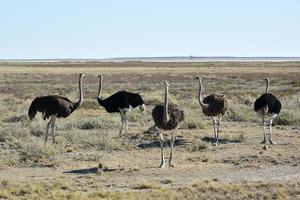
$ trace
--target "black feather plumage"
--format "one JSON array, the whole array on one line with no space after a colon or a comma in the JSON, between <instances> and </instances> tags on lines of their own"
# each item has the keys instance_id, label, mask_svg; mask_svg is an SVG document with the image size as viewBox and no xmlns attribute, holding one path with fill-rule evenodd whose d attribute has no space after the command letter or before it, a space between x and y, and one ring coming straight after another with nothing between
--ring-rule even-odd
<instances>
[{"instance_id":1,"label":"black feather plumage","mask_svg":"<svg viewBox=\"0 0 300 200\"><path fill-rule=\"evenodd\" d=\"M42 112L43 114L43 119L45 120L49 118L50 116L55 115L59 118L65 118L67 117L79 106L78 103L74 103L72 102L67 98L63 96L53 95L48 95L50 96L45 96L37 97L33 100L29 108L28 115L30 119L34 118L37 112Z\"/></svg>"},{"instance_id":2,"label":"black feather plumage","mask_svg":"<svg viewBox=\"0 0 300 200\"><path fill-rule=\"evenodd\" d=\"M111 113L115 112L119 112L119 109L130 108L130 106L133 108L135 108L144 104L144 102L142 98L138 93L134 93L125 91L120 91L103 100L102 99L98 97L97 100L100 105L104 107L107 112Z\"/></svg>"},{"instance_id":3,"label":"black feather plumage","mask_svg":"<svg viewBox=\"0 0 300 200\"><path fill-rule=\"evenodd\" d=\"M273 94L269 93L265 93L262 95L255 101L254 106L254 111L256 112L268 106L268 113L271 114L279 114L279 111L280 113L282 107L281 103Z\"/></svg>"}]
</instances>

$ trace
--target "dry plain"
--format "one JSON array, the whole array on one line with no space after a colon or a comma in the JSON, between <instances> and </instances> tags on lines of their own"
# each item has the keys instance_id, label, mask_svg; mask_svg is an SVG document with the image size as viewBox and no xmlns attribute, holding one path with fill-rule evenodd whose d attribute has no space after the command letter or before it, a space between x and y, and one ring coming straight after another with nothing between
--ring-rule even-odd
<instances>
[{"instance_id":1,"label":"dry plain","mask_svg":"<svg viewBox=\"0 0 300 200\"><path fill-rule=\"evenodd\" d=\"M184 199L300 199L300 62L235 62L199 63L149 63L135 62L113 63L0 63L0 199ZM170 101L179 105L185 112L186 119L179 128L175 144L174 168L166 167L159 170L160 152L157 133L147 130L153 125L151 110L157 103L162 103L164 91L163 84L165 80L170 81ZM74 101L78 100L78 76L80 72L86 73L83 82L84 104L68 118L57 120L57 143L53 145L50 140L45 146L43 142L46 123L39 114L34 121L29 121L27 117L28 107L35 96L54 94L64 95ZM118 130L121 117L117 114L108 114L98 104L95 98L98 88L98 74L104 74L103 96L107 97L117 91L122 90L140 92L146 103L147 109L143 114L137 109L129 114L129 133L118 139ZM278 145L268 145L267 150L262 143L262 129L259 118L253 112L253 103L264 91L264 77L271 77L270 91L281 100L283 108L273 125L274 139ZM204 95L215 93L225 94L229 102L229 109L224 118L222 130L220 134L221 144L216 147L212 145L213 131L211 120L203 115L197 100L198 84L192 79L197 75L202 76L204 85ZM166 147L171 133L165 131Z\"/></svg>"}]
</instances>

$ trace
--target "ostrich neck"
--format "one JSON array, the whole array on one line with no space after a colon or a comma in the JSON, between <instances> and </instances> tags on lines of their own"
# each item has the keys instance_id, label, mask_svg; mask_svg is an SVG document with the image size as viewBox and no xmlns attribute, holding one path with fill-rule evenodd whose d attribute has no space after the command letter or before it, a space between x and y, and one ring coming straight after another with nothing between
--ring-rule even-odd
<instances>
[{"instance_id":1,"label":"ostrich neck","mask_svg":"<svg viewBox=\"0 0 300 200\"><path fill-rule=\"evenodd\" d=\"M83 102L83 98L82 85L82 77L80 77L79 80L79 99L77 103L75 105L75 109L80 106Z\"/></svg>"},{"instance_id":2,"label":"ostrich neck","mask_svg":"<svg viewBox=\"0 0 300 200\"><path fill-rule=\"evenodd\" d=\"M169 121L168 108L168 86L166 86L165 91L165 96L164 107L163 118L163 122L166 123Z\"/></svg>"},{"instance_id":3,"label":"ostrich neck","mask_svg":"<svg viewBox=\"0 0 300 200\"><path fill-rule=\"evenodd\" d=\"M265 93L268 93L269 91L269 81L267 79L266 84L266 88Z\"/></svg>"},{"instance_id":4,"label":"ostrich neck","mask_svg":"<svg viewBox=\"0 0 300 200\"><path fill-rule=\"evenodd\" d=\"M101 75L100 77L99 84L98 95L98 99L101 99L102 87L103 79Z\"/></svg>"},{"instance_id":5,"label":"ostrich neck","mask_svg":"<svg viewBox=\"0 0 300 200\"><path fill-rule=\"evenodd\" d=\"M202 84L202 82L199 78L199 92L198 97L199 103L201 106L201 107L205 109L208 108L208 104L204 104L202 100L202 89L203 91L202 87L203 89Z\"/></svg>"}]
</instances>

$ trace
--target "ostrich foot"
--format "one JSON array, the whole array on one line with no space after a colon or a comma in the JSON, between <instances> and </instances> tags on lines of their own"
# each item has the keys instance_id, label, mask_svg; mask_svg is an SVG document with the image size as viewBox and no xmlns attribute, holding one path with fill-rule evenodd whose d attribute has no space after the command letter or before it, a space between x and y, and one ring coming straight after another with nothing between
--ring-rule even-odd
<instances>
[{"instance_id":1,"label":"ostrich foot","mask_svg":"<svg viewBox=\"0 0 300 200\"><path fill-rule=\"evenodd\" d=\"M159 167L160 168L166 167L165 166L165 162L162 161Z\"/></svg>"},{"instance_id":2,"label":"ostrich foot","mask_svg":"<svg viewBox=\"0 0 300 200\"><path fill-rule=\"evenodd\" d=\"M266 144L266 139L265 139L260 143L262 144Z\"/></svg>"},{"instance_id":3,"label":"ostrich foot","mask_svg":"<svg viewBox=\"0 0 300 200\"><path fill-rule=\"evenodd\" d=\"M169 166L173 168L176 167L170 163L169 162Z\"/></svg>"},{"instance_id":4,"label":"ostrich foot","mask_svg":"<svg viewBox=\"0 0 300 200\"><path fill-rule=\"evenodd\" d=\"M219 144L219 140L217 138L213 144L214 146L218 146Z\"/></svg>"},{"instance_id":5,"label":"ostrich foot","mask_svg":"<svg viewBox=\"0 0 300 200\"><path fill-rule=\"evenodd\" d=\"M270 139L270 141L269 139L270 144L274 145L278 144L277 143Z\"/></svg>"}]
</instances>

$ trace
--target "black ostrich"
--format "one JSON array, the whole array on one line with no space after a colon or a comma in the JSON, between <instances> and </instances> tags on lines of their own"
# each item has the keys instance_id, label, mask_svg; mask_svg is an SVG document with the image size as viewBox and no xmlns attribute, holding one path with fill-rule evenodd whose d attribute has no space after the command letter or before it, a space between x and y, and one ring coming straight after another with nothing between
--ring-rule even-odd
<instances>
[{"instance_id":1,"label":"black ostrich","mask_svg":"<svg viewBox=\"0 0 300 200\"><path fill-rule=\"evenodd\" d=\"M33 100L29 108L28 115L31 121L32 120L33 120L38 112L42 112L43 118L45 120L49 118L51 119L49 121L46 126L45 144L47 141L49 128L52 127L51 128L53 143L55 143L55 124L56 118L65 118L67 117L82 104L83 100L82 83L82 79L84 76L84 74L80 74L79 77L79 98L78 102L73 103L75 102L70 101L67 97L57 95L53 95L37 97Z\"/></svg>"},{"instance_id":2,"label":"black ostrich","mask_svg":"<svg viewBox=\"0 0 300 200\"><path fill-rule=\"evenodd\" d=\"M199 91L198 96L199 104L201 105L203 113L207 116L212 117L214 128L215 140L214 145L218 145L219 143L219 138L218 140L221 123L221 119L225 114L227 110L228 104L226 99L225 99L224 95L218 94L211 94L207 96L202 100L202 90L203 90L201 77L196 77L195 79L199 80ZM215 117L219 118L217 119L217 121Z\"/></svg>"},{"instance_id":3,"label":"black ostrich","mask_svg":"<svg viewBox=\"0 0 300 200\"><path fill-rule=\"evenodd\" d=\"M124 123L125 123L125 132L127 135L128 127L128 118L126 115L126 113L131 111L134 108L139 107L142 112L145 110L145 105L143 100L140 94L138 93L134 93L125 91L121 91L117 92L109 97L105 99L101 99L103 77L102 75L98 75L99 79L100 79L99 84L99 88L98 93L97 100L100 105L105 108L105 110L109 113L120 113L121 119L121 127L119 132L119 136L121 137Z\"/></svg>"},{"instance_id":4,"label":"black ostrich","mask_svg":"<svg viewBox=\"0 0 300 200\"><path fill-rule=\"evenodd\" d=\"M265 127L267 120L269 123L269 129L270 133L269 136L269 140L270 144L276 144L272 139L272 124L273 120L279 113L281 109L281 102L272 94L268 92L269 88L270 80L271 79L267 78L263 80L267 81L266 82L266 89L264 94L262 95L257 99L256 100L254 104L254 110L262 119L263 130L263 134L264 134L262 143L266 143L266 136Z\"/></svg>"},{"instance_id":5,"label":"black ostrich","mask_svg":"<svg viewBox=\"0 0 300 200\"><path fill-rule=\"evenodd\" d=\"M170 144L171 149L170 153L169 162L169 166L174 167L171 162L172 162L173 144L174 146L175 138L175 133L177 129L180 122L184 120L184 111L180 109L177 105L168 103L168 94L169 84L166 80L164 83L165 87L165 98L164 105L156 105L152 111L152 116L154 120L155 124L156 127L160 129L159 136L160 145L161 149L161 161L160 168L165 166L165 162L163 150L164 142L163 134L163 130L174 130L171 137Z\"/></svg>"}]
</instances>

